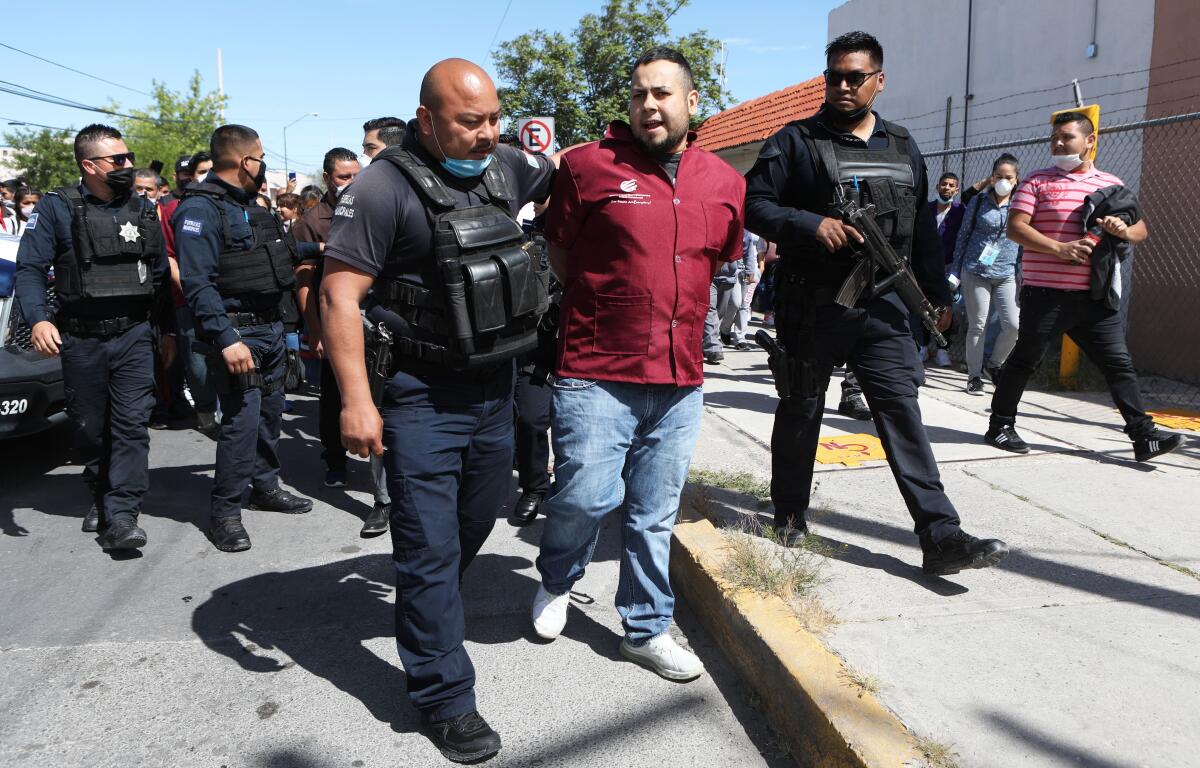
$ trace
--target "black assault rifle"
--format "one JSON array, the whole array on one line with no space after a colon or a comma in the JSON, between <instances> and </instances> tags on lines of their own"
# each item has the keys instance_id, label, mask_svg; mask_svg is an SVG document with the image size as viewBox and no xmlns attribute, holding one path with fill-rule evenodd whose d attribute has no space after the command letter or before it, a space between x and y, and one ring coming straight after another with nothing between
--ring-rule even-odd
<instances>
[{"instance_id":1,"label":"black assault rifle","mask_svg":"<svg viewBox=\"0 0 1200 768\"><path fill-rule=\"evenodd\" d=\"M906 260L898 255L884 236L875 219L875 205L862 207L840 195L837 207L844 221L860 232L864 239L857 264L843 283L835 299L836 303L849 308L855 305L866 289L871 297L878 297L893 287L909 311L918 315L929 332L933 341L941 348L948 347L948 342L937 327L939 315L922 291ZM879 282L875 282L876 273L882 273L883 277Z\"/></svg>"}]
</instances>

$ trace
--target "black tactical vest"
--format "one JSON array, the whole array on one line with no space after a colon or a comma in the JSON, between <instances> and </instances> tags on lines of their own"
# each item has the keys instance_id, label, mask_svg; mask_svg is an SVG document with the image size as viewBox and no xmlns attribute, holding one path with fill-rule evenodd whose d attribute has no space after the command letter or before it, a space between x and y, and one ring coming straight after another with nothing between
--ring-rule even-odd
<instances>
[{"instance_id":1,"label":"black tactical vest","mask_svg":"<svg viewBox=\"0 0 1200 768\"><path fill-rule=\"evenodd\" d=\"M849 147L827 137L814 118L807 118L793 123L801 132L814 160L819 191L817 197L825 203L826 209L816 213L837 217L833 209L837 199L837 187L841 188L842 194L862 206L873 204L876 209L876 220L898 255L909 260L919 203L909 147L910 135L906 129L877 118L890 138L887 149L868 149L864 147ZM808 251L804 256L820 261L827 261L832 257L848 265L842 254L831 254L814 241L799 250Z\"/></svg>"},{"instance_id":2,"label":"black tactical vest","mask_svg":"<svg viewBox=\"0 0 1200 768\"><path fill-rule=\"evenodd\" d=\"M284 233L275 214L260 206L239 207L251 229L253 236L253 246L245 250L232 234L224 203L227 189L215 184L195 183L185 189L184 197L201 196L214 201L222 220L223 248L219 255L216 286L221 296L226 298L259 294L278 294L290 292L295 286L294 271L299 262L290 236Z\"/></svg>"},{"instance_id":3,"label":"black tactical vest","mask_svg":"<svg viewBox=\"0 0 1200 768\"><path fill-rule=\"evenodd\" d=\"M155 206L132 194L127 204L118 210L103 208L85 200L76 187L64 187L51 192L66 200L72 209L71 248L55 259L55 285L57 294L64 307L94 299L142 299L148 305L158 290L155 263L162 255L162 233Z\"/></svg>"},{"instance_id":4,"label":"black tactical vest","mask_svg":"<svg viewBox=\"0 0 1200 768\"><path fill-rule=\"evenodd\" d=\"M499 161L490 163L474 192L487 201L482 205L456 210L456 199L435 172L398 145L379 153L374 161L385 160L398 167L419 194L433 232L430 250L417 256L396 251L389 255L374 291L386 308L400 316L409 327L394 339L398 354L464 370L501 362L536 348L538 341L538 321L549 305L548 292L549 266L542 248L528 237L509 211L514 195ZM417 271L430 277L422 287L402 277Z\"/></svg>"}]
</instances>

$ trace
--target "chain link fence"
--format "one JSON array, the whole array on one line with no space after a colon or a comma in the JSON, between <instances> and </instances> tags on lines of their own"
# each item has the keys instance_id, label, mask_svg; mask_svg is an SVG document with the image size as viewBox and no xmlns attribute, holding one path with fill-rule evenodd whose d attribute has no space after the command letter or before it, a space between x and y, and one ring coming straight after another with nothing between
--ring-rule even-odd
<instances>
[{"instance_id":1,"label":"chain link fence","mask_svg":"<svg viewBox=\"0 0 1200 768\"><path fill-rule=\"evenodd\" d=\"M1150 407L1200 411L1200 263L1196 243L1200 228L1200 207L1195 201L1200 172L1200 111L1100 128L1097 149L1096 166L1121 178L1125 185L1137 193L1151 235L1122 266L1123 298L1121 311L1130 350L1141 379L1143 392ZM1036 135L1014 136L984 144L925 153L931 181L947 170L958 174L964 187L990 176L994 160L1006 151L1019 159L1022 176L1049 165L1049 126ZM950 349L952 359L962 361L966 333L958 332ZM1103 379L1095 372L1082 377L1089 384L1103 386ZM1043 365L1043 371L1057 364L1057 348Z\"/></svg>"}]
</instances>

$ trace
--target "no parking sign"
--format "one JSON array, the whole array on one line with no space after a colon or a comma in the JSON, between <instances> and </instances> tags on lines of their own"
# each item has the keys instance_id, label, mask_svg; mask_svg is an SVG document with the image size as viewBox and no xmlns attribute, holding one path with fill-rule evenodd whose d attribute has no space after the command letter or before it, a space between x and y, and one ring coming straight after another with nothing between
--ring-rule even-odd
<instances>
[{"instance_id":1,"label":"no parking sign","mask_svg":"<svg viewBox=\"0 0 1200 768\"><path fill-rule=\"evenodd\" d=\"M545 155L553 154L554 136L554 117L532 117L530 118L521 118L518 122L518 136L522 146L528 151Z\"/></svg>"}]
</instances>

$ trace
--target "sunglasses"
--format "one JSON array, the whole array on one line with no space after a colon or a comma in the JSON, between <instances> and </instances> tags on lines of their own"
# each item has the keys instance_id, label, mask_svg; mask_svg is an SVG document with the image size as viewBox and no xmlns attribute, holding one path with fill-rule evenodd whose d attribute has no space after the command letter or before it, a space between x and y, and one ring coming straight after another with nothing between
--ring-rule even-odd
<instances>
[{"instance_id":1,"label":"sunglasses","mask_svg":"<svg viewBox=\"0 0 1200 768\"><path fill-rule=\"evenodd\" d=\"M87 158L92 161L104 160L117 167L123 167L127 162L132 165L136 163L134 151L106 156L102 156Z\"/></svg>"},{"instance_id":2,"label":"sunglasses","mask_svg":"<svg viewBox=\"0 0 1200 768\"><path fill-rule=\"evenodd\" d=\"M839 72L827 69L823 73L825 84L831 87L836 87L844 82L852 88L856 89L862 85L866 80L869 77L879 74L882 70L877 70L869 72Z\"/></svg>"}]
</instances>

